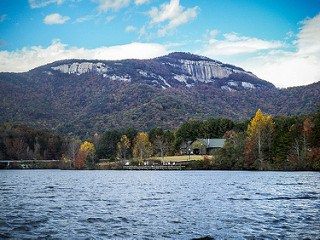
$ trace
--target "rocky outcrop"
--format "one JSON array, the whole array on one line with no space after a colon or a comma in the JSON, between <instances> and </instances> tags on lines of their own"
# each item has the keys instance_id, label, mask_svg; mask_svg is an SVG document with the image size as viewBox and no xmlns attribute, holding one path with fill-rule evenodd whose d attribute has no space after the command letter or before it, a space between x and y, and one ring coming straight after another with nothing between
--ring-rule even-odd
<instances>
[{"instance_id":1,"label":"rocky outcrop","mask_svg":"<svg viewBox=\"0 0 320 240\"><path fill-rule=\"evenodd\" d=\"M58 73L73 75L92 74L96 74L114 81L137 82L143 82L159 88L165 89L175 87L184 86L189 88L199 84L210 84L217 88L229 91L236 91L252 89L269 88L275 88L272 84L260 79L253 74L238 67L227 64L201 56L185 53L180 53L172 53L166 56L148 60L133 60L111 61L77 60L70 60L57 62L52 64L41 72L51 75Z\"/></svg>"},{"instance_id":2,"label":"rocky outcrop","mask_svg":"<svg viewBox=\"0 0 320 240\"><path fill-rule=\"evenodd\" d=\"M108 72L108 68L105 64L100 62L96 63L88 62L83 62L79 63L77 62L73 62L75 63L68 64L64 64L56 66L51 67L52 70L60 71L62 73L71 74L75 74L80 75L85 73L92 72L99 74L103 74Z\"/></svg>"}]
</instances>

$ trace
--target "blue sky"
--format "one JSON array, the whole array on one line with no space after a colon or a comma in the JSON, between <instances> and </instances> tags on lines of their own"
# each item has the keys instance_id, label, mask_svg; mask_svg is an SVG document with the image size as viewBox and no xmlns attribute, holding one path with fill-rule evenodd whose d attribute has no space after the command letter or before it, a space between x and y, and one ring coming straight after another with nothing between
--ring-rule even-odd
<instances>
[{"instance_id":1,"label":"blue sky","mask_svg":"<svg viewBox=\"0 0 320 240\"><path fill-rule=\"evenodd\" d=\"M22 72L53 61L70 58L106 59L143 58L150 58L163 55L173 51L184 51L202 55L239 66L280 87L298 86L320 81L320 0L174 0L15 0L0 0L0 71Z\"/></svg>"}]
</instances>

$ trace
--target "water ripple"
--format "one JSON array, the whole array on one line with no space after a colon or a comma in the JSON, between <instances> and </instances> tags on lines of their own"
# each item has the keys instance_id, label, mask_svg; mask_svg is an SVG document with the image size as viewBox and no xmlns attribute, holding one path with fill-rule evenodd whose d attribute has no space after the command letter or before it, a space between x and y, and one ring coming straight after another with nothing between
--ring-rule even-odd
<instances>
[{"instance_id":1,"label":"water ripple","mask_svg":"<svg viewBox=\"0 0 320 240\"><path fill-rule=\"evenodd\" d=\"M311 172L255 172L201 171L156 172L104 171L69 171L49 170L7 171L0 171L1 184L0 189L0 239L167 239L319 239L320 231L320 174Z\"/></svg>"}]
</instances>

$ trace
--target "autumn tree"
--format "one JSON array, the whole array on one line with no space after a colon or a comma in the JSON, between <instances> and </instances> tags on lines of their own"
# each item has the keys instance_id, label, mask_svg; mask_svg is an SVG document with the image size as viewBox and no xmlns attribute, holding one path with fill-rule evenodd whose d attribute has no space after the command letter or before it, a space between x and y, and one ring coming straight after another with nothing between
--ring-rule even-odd
<instances>
[{"instance_id":1,"label":"autumn tree","mask_svg":"<svg viewBox=\"0 0 320 240\"><path fill-rule=\"evenodd\" d=\"M307 155L311 146L310 145L310 140L312 136L312 134L314 127L314 123L309 119L311 118L307 118L303 121L302 134L302 138L303 142L302 147L302 157L305 162L307 159Z\"/></svg>"},{"instance_id":2,"label":"autumn tree","mask_svg":"<svg viewBox=\"0 0 320 240\"><path fill-rule=\"evenodd\" d=\"M76 157L74 165L75 167L75 169L84 169L86 165L86 156L85 152L83 152L79 150Z\"/></svg>"},{"instance_id":3,"label":"autumn tree","mask_svg":"<svg viewBox=\"0 0 320 240\"><path fill-rule=\"evenodd\" d=\"M149 133L150 142L152 143L153 151L154 149L154 154L159 154L163 162L164 158L164 157L167 153L169 149L169 144L170 139L167 139L168 135L168 133L162 130L164 129L160 128L153 128L155 129L151 129Z\"/></svg>"},{"instance_id":4,"label":"autumn tree","mask_svg":"<svg viewBox=\"0 0 320 240\"><path fill-rule=\"evenodd\" d=\"M310 138L310 142L311 148L308 154L309 159L310 157L311 163L311 164L314 170L320 170L320 105L318 108L317 114L314 116L313 125L314 123L313 128Z\"/></svg>"},{"instance_id":5,"label":"autumn tree","mask_svg":"<svg viewBox=\"0 0 320 240\"><path fill-rule=\"evenodd\" d=\"M134 140L133 155L141 160L142 160L145 158L150 156L151 152L151 143L150 143L148 134L144 132L140 132L135 138Z\"/></svg>"},{"instance_id":6,"label":"autumn tree","mask_svg":"<svg viewBox=\"0 0 320 240\"><path fill-rule=\"evenodd\" d=\"M308 168L308 160L309 151L312 146L311 142L312 143L311 139L314 127L314 123L309 119L311 118L305 118L302 123L292 125L290 132L292 137L291 137L293 141L291 145L291 151L288 157L293 169L299 170L303 170Z\"/></svg>"},{"instance_id":7,"label":"autumn tree","mask_svg":"<svg viewBox=\"0 0 320 240\"><path fill-rule=\"evenodd\" d=\"M117 149L118 157L120 157L122 159L126 159L127 152L130 147L131 144L130 141L126 135L122 135L121 139L120 140L117 144Z\"/></svg>"},{"instance_id":8,"label":"autumn tree","mask_svg":"<svg viewBox=\"0 0 320 240\"><path fill-rule=\"evenodd\" d=\"M266 114L263 114L259 108L254 118L250 122L247 129L246 134L247 132L247 138L245 148L245 153L246 157L251 163L256 164L259 169L263 169L266 161L270 159L270 152L272 140L273 128L273 122L271 116Z\"/></svg>"},{"instance_id":9,"label":"autumn tree","mask_svg":"<svg viewBox=\"0 0 320 240\"><path fill-rule=\"evenodd\" d=\"M95 148L92 142L85 141L80 147L78 152L75 164L75 167L78 169L83 169L87 163L91 160L91 163L93 166L94 162L94 156Z\"/></svg>"},{"instance_id":10,"label":"autumn tree","mask_svg":"<svg viewBox=\"0 0 320 240\"><path fill-rule=\"evenodd\" d=\"M318 110L314 117L313 122L314 125L313 130L310 137L311 146L320 148L320 104L318 107Z\"/></svg>"},{"instance_id":11,"label":"autumn tree","mask_svg":"<svg viewBox=\"0 0 320 240\"><path fill-rule=\"evenodd\" d=\"M70 139L66 144L66 152L64 156L68 160L69 166L67 167L72 168L76 165L75 164L76 158L82 141L74 139Z\"/></svg>"},{"instance_id":12,"label":"autumn tree","mask_svg":"<svg viewBox=\"0 0 320 240\"><path fill-rule=\"evenodd\" d=\"M19 160L26 157L27 144L26 143L23 138L12 138L14 139L9 139L5 142L8 154L13 158Z\"/></svg>"}]
</instances>

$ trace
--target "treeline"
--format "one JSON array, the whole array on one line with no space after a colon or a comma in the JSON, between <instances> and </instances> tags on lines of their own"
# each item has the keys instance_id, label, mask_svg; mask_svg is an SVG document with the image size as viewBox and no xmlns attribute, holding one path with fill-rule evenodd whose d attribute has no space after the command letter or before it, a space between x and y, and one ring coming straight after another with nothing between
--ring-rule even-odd
<instances>
[{"instance_id":1,"label":"treeline","mask_svg":"<svg viewBox=\"0 0 320 240\"><path fill-rule=\"evenodd\" d=\"M98 159L107 159L114 160L122 156L119 152L119 143L123 147L124 138L127 138L127 142L126 157L129 158L135 157L134 152L137 141L142 139L150 145L151 150L149 151L152 156L161 156L161 151L163 155L174 155L179 153L180 147L181 144L186 141L195 140L198 138L222 138L225 132L232 129L242 127L243 124L234 124L231 120L225 119L211 119L204 121L196 120L192 120L182 123L176 130L165 130L161 128L154 128L146 132L139 132L135 129L131 128L123 130L107 130L100 137L96 135L88 141L93 142L96 147L96 154Z\"/></svg>"},{"instance_id":2,"label":"treeline","mask_svg":"<svg viewBox=\"0 0 320 240\"><path fill-rule=\"evenodd\" d=\"M176 129L172 131L159 128L152 129L148 132L139 132L135 129L115 130L108 130L101 135L95 134L92 138L87 140L92 144L88 152L77 154L73 151L73 155L76 168L84 168L87 166L93 166L100 161L117 161L123 164L122 160L126 160L130 159L131 164L153 157L160 157L176 155L180 155L180 148L182 143L195 140L198 138L225 138L226 140L224 147L216 151L212 158L204 157L203 161L193 164L193 168L202 169L234 169L257 170L320 170L320 108L317 114L305 116L278 116L273 118L267 114L263 114L260 109L252 119L241 123L236 123L228 119L210 119L205 121L191 120L183 123ZM78 156L88 156L90 157L86 160L82 157L80 166ZM79 145L79 150L84 145ZM69 155L68 159L73 159Z\"/></svg>"},{"instance_id":3,"label":"treeline","mask_svg":"<svg viewBox=\"0 0 320 240\"><path fill-rule=\"evenodd\" d=\"M47 132L33 129L29 127L23 125L7 124L0 124L0 159L11 159L18 160L22 159L27 160L34 160L32 159L40 160L44 159L53 160L51 159L59 160L65 152L68 144L65 138L61 136L51 134Z\"/></svg>"},{"instance_id":4,"label":"treeline","mask_svg":"<svg viewBox=\"0 0 320 240\"><path fill-rule=\"evenodd\" d=\"M273 118L269 115L263 114L259 109L255 116L250 122L245 131L237 131L233 130L226 132L224 136L227 140L223 148L216 153L215 160L211 166L212 168L229 169L273 170L320 170L320 107L318 113L314 115L304 116L281 116Z\"/></svg>"},{"instance_id":5,"label":"treeline","mask_svg":"<svg viewBox=\"0 0 320 240\"><path fill-rule=\"evenodd\" d=\"M306 116L281 116L273 117L258 110L255 116L250 120L238 124L228 119L191 120L183 123L175 130L166 130L159 128L154 128L147 132L140 132L132 128L120 130L106 130L102 135L96 134L83 142L77 139L66 139L60 136L50 134L45 132L34 130L24 126L18 126L10 124L4 124L0 126L0 159L61 159L64 168L74 168L78 169L95 168L99 162L118 162L120 167L124 164L124 160L130 160L133 165L151 157L160 157L176 155L180 155L180 148L182 143L195 140L199 138L225 138L226 141L223 148L216 150L212 158L205 157L201 163L194 164L195 168L206 169L236 169L259 170L320 170L320 107L318 113Z\"/></svg>"},{"instance_id":6,"label":"treeline","mask_svg":"<svg viewBox=\"0 0 320 240\"><path fill-rule=\"evenodd\" d=\"M131 164L137 164L142 161L151 157L162 157L176 155L180 153L180 146L183 142L200 138L209 138L222 137L226 131L233 129L236 125L230 120L226 119L210 119L205 121L193 120L184 123L178 128L174 130L165 130L161 128L154 128L147 132L138 132L136 129L132 128L121 130L107 130L100 137L97 133L82 144L78 141L74 141L70 142L71 149L66 156L66 158L71 160L71 167L79 168L92 167L100 161L105 161L113 162L131 159ZM89 151L81 151L83 145L88 143L92 144ZM78 157L80 156L89 156L88 158Z\"/></svg>"}]
</instances>

